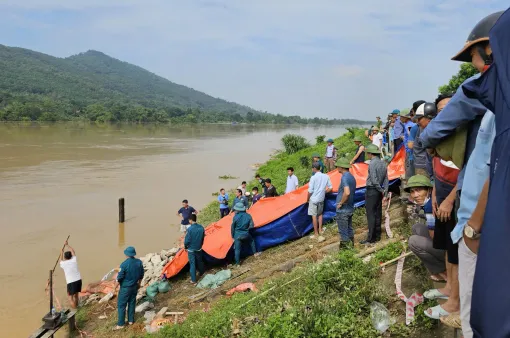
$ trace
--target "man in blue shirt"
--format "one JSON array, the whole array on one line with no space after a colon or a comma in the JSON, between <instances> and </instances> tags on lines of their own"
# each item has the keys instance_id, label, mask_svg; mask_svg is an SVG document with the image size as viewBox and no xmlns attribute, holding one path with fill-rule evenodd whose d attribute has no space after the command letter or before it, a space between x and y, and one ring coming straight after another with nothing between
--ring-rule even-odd
<instances>
[{"instance_id":1,"label":"man in blue shirt","mask_svg":"<svg viewBox=\"0 0 510 338\"><path fill-rule=\"evenodd\" d=\"M336 200L336 208L338 229L340 236L340 248L348 246L354 245L354 233L352 225L352 218L354 211L354 196L356 188L356 182L354 176L349 171L351 165L348 159L344 158L340 158L336 163L336 167L338 168L338 172L342 175Z\"/></svg>"},{"instance_id":2,"label":"man in blue shirt","mask_svg":"<svg viewBox=\"0 0 510 338\"><path fill-rule=\"evenodd\" d=\"M228 193L226 193L224 188L221 188L218 196L218 200L220 208L220 218L222 218L229 214L229 211L230 213L228 202L229 204L229 197Z\"/></svg>"},{"instance_id":3,"label":"man in blue shirt","mask_svg":"<svg viewBox=\"0 0 510 338\"><path fill-rule=\"evenodd\" d=\"M203 263L202 252L202 248L205 237L205 231L203 226L197 223L196 224L197 216L194 214L192 214L189 219L191 224L186 234L184 242L184 247L187 252L190 266L191 283L195 285L197 281L196 274L197 267L201 276L205 271Z\"/></svg>"},{"instance_id":4,"label":"man in blue shirt","mask_svg":"<svg viewBox=\"0 0 510 338\"><path fill-rule=\"evenodd\" d=\"M125 323L126 307L128 314L128 322L130 325L134 323L134 318L136 302L136 296L144 275L143 263L139 259L135 258L136 254L136 251L134 247L130 246L123 251L127 258L120 266L120 270L117 276L117 282L120 287L118 295L118 320L117 325L114 330L124 329Z\"/></svg>"},{"instance_id":5,"label":"man in blue shirt","mask_svg":"<svg viewBox=\"0 0 510 338\"><path fill-rule=\"evenodd\" d=\"M494 13L483 20L497 21L490 31L490 48L484 40L481 50L486 56L485 64L490 66L479 79L462 86L467 96L479 99L489 110L494 111L496 134L492 148L490 163L490 177L485 183L476 206L464 229L464 242L472 256L477 253L476 268L472 290L471 325L475 337L510 337L509 319L510 307L510 294L507 289L510 278L510 270L506 268L510 254L508 216L510 208L510 166L509 162L510 142L510 92L509 63L510 47L509 43L510 23L510 11L506 10L497 20L498 13ZM466 170L466 182L468 182ZM478 241L480 246L478 251Z\"/></svg>"},{"instance_id":6,"label":"man in blue shirt","mask_svg":"<svg viewBox=\"0 0 510 338\"><path fill-rule=\"evenodd\" d=\"M234 207L237 203L241 203L246 207L244 208L248 208L249 204L248 198L244 195L241 189L236 189L236 197L234 198L233 205ZM232 212L235 213L235 209L233 208L232 207Z\"/></svg>"},{"instance_id":7,"label":"man in blue shirt","mask_svg":"<svg viewBox=\"0 0 510 338\"><path fill-rule=\"evenodd\" d=\"M403 133L404 127L399 117L398 117L401 112L397 109L394 109L392 113L392 121L394 122L393 131L394 154L398 151L403 141Z\"/></svg>"},{"instance_id":8,"label":"man in blue shirt","mask_svg":"<svg viewBox=\"0 0 510 338\"><path fill-rule=\"evenodd\" d=\"M190 207L187 199L186 199L182 201L182 207L178 210L177 215L181 217L181 226L180 231L182 232L186 232L186 231L189 226L189 219L192 214L198 214L198 213L191 205Z\"/></svg>"},{"instance_id":9,"label":"man in blue shirt","mask_svg":"<svg viewBox=\"0 0 510 338\"><path fill-rule=\"evenodd\" d=\"M405 164L406 168L405 173L405 178L406 180L413 176L414 176L414 163L413 152L412 148L409 148L409 143L410 129L416 124L412 122L408 110L402 110L400 114L400 122L404 124L403 133L403 141L406 153L406 160Z\"/></svg>"}]
</instances>

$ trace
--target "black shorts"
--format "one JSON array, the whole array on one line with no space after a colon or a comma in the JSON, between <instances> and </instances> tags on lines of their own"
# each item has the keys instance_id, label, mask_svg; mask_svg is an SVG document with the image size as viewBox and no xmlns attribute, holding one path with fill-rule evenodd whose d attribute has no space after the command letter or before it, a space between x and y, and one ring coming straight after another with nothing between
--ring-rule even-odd
<instances>
[{"instance_id":1,"label":"black shorts","mask_svg":"<svg viewBox=\"0 0 510 338\"><path fill-rule=\"evenodd\" d=\"M82 286L82 281L80 278L80 280L70 283L67 284L67 292L69 296L71 296L81 292Z\"/></svg>"},{"instance_id":2,"label":"black shorts","mask_svg":"<svg viewBox=\"0 0 510 338\"><path fill-rule=\"evenodd\" d=\"M451 233L456 225L456 216L453 211L450 220L443 222L437 218L435 220L435 226L433 242L433 248L441 250L446 250L447 254L448 262L452 264L458 264L458 244L454 244L451 238Z\"/></svg>"}]
</instances>

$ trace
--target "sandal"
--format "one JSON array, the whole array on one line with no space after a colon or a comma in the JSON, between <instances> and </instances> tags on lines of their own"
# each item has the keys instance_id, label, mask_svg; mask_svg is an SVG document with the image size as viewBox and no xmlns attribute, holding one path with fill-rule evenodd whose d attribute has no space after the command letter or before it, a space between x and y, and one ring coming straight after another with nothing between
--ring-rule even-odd
<instances>
[{"instance_id":1,"label":"sandal","mask_svg":"<svg viewBox=\"0 0 510 338\"><path fill-rule=\"evenodd\" d=\"M447 282L445 281L447 280L442 277L436 277L436 275L430 275L429 277L432 281L437 282Z\"/></svg>"},{"instance_id":2,"label":"sandal","mask_svg":"<svg viewBox=\"0 0 510 338\"><path fill-rule=\"evenodd\" d=\"M428 290L422 295L426 298L431 300L438 299L442 299L447 300L449 297L440 292L438 289L431 289L429 290Z\"/></svg>"},{"instance_id":3,"label":"sandal","mask_svg":"<svg viewBox=\"0 0 510 338\"><path fill-rule=\"evenodd\" d=\"M450 315L450 313L445 310L440 306L442 305L436 305L438 306L431 307L424 311L424 313L428 318L439 320L440 318L441 317ZM430 314L429 312L430 309Z\"/></svg>"},{"instance_id":4,"label":"sandal","mask_svg":"<svg viewBox=\"0 0 510 338\"><path fill-rule=\"evenodd\" d=\"M460 314L458 313L453 313L445 317L441 317L440 320L442 323L450 327L458 329L461 329L461 323Z\"/></svg>"}]
</instances>

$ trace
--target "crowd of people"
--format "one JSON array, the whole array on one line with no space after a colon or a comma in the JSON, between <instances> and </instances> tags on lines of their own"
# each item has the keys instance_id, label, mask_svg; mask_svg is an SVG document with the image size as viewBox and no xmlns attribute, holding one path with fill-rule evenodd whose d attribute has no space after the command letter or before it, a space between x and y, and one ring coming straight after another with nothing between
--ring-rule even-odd
<instances>
[{"instance_id":1,"label":"crowd of people","mask_svg":"<svg viewBox=\"0 0 510 338\"><path fill-rule=\"evenodd\" d=\"M318 153L313 154L312 171L308 189L308 214L312 219L314 233L311 237L322 241L324 204L326 196L333 189L330 177L323 172L336 169L342 174L336 200L336 218L340 239L340 248L352 247L354 239L352 223L356 182L349 169L357 163L368 162L365 199L368 234L361 244L370 244L381 240L382 209L388 198L387 161L402 147L406 148L405 174L401 181L403 202L414 208L417 217L423 219L412 227L412 235L409 239L409 247L429 270L431 279L437 282L445 282L444 287L425 291L424 296L429 299L446 301L424 311L426 316L456 327L461 327L464 337L510 337L509 315L510 297L506 287L510 274L504 267L510 254L508 220L510 181L508 177L510 170L507 162L509 142L508 59L510 52L505 43L510 42L510 13L496 12L482 19L471 32L465 45L453 60L472 63L479 73L465 81L455 93L439 95L432 103L422 100L414 102L411 109L392 110L384 127L381 120L366 133L372 142L364 147L360 138L352 139L357 148L353 156L339 158L332 139L328 140L323 159ZM235 264L240 264L241 249L246 246L258 256L251 230L254 226L252 217L246 211L261 199L279 196L270 179L255 175L263 193L256 185L249 194L244 181L236 190L232 203L224 189L219 190L218 201L220 218L234 212L230 231L234 242ZM133 247L128 247L124 252L127 258L122 264L117 279L120 289L118 299L119 315L117 329L124 328L126 306L128 310L128 323L133 324L135 299L144 271ZM190 265L191 283L197 283L196 271L203 273L202 247L205 235L204 227L196 222L198 213L185 199L177 213L181 219L181 231L185 232L184 248L187 252ZM81 290L81 280L74 250L62 251L61 266L65 273L71 306L77 306L77 295ZM285 193L290 193L299 187L299 180L294 174L294 169L289 166Z\"/></svg>"},{"instance_id":2,"label":"crowd of people","mask_svg":"<svg viewBox=\"0 0 510 338\"><path fill-rule=\"evenodd\" d=\"M445 283L443 287L426 291L423 296L429 299L446 301L426 310L424 315L462 329L464 337L508 337L510 333L508 316L510 303L506 286L509 275L504 267L495 263L506 262L509 252L505 237L509 232L506 225L507 219L509 183L507 158L508 136L508 101L504 101L508 93L508 71L504 77L508 61L508 36L510 32L510 13L496 12L482 19L472 30L465 45L453 60L472 63L479 73L465 81L454 93L441 95L432 102L417 101L407 116L400 115L394 122L394 138L403 128L403 141L406 148L406 172L404 180L404 190L410 195L403 197L416 207L416 214L425 220L414 225L408 246L421 260L430 273L431 280Z\"/></svg>"}]
</instances>

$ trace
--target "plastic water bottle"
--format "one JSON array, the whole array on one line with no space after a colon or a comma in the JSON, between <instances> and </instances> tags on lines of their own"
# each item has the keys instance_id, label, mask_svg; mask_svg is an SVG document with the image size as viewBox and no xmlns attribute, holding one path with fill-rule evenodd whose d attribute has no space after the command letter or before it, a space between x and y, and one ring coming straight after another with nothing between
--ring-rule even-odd
<instances>
[{"instance_id":1,"label":"plastic water bottle","mask_svg":"<svg viewBox=\"0 0 510 338\"><path fill-rule=\"evenodd\" d=\"M54 317L56 313L56 310L54 306L51 310L51 314L53 318Z\"/></svg>"}]
</instances>

